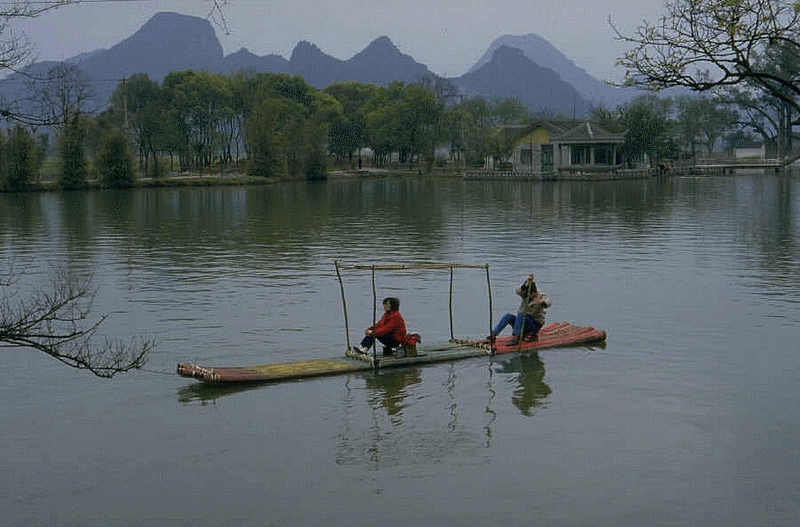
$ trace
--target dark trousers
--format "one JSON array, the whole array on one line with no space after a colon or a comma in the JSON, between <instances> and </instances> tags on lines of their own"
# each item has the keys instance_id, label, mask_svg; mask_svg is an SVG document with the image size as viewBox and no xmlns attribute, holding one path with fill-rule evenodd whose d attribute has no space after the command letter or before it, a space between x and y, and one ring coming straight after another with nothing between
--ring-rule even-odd
<instances>
[{"instance_id":1,"label":"dark trousers","mask_svg":"<svg viewBox=\"0 0 800 527\"><path fill-rule=\"evenodd\" d=\"M377 337L378 341L382 343L384 347L389 349L394 348L400 346L400 343L391 336L389 335L382 337ZM361 340L361 345L364 349L368 349L372 347L376 339L376 336L367 335ZM384 348L384 354L391 354L391 352L387 353Z\"/></svg>"}]
</instances>

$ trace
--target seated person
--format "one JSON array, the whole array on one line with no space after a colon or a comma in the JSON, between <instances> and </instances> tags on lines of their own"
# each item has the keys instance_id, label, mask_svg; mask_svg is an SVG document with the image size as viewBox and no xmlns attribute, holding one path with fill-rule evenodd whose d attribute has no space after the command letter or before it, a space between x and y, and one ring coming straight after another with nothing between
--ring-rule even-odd
<instances>
[{"instance_id":1,"label":"seated person","mask_svg":"<svg viewBox=\"0 0 800 527\"><path fill-rule=\"evenodd\" d=\"M531 274L523 284L516 290L516 294L522 297L521 305L516 316L510 313L503 316L487 339L493 343L497 335L509 324L513 327L511 340L507 345L517 345L521 336L528 340L537 340L537 335L545 321L545 309L551 306L552 302L545 293L539 292Z\"/></svg>"},{"instance_id":2,"label":"seated person","mask_svg":"<svg viewBox=\"0 0 800 527\"><path fill-rule=\"evenodd\" d=\"M375 338L384 345L384 355L392 355L392 348L400 346L406 345L407 341L406 326L403 318L399 311L399 299L392 297L388 297L383 300L384 313L380 320L375 324L369 327L364 331L365 335L360 345L352 346L357 351L363 353L367 353L369 349L374 344Z\"/></svg>"}]
</instances>

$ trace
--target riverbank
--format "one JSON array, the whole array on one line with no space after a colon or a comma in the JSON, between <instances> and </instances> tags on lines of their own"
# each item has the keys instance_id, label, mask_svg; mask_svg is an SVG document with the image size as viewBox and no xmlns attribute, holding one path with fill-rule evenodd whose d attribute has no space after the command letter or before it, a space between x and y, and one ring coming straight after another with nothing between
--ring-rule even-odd
<instances>
[{"instance_id":1,"label":"riverbank","mask_svg":"<svg viewBox=\"0 0 800 527\"><path fill-rule=\"evenodd\" d=\"M414 169L392 167L388 168L336 169L328 171L327 180L392 177L409 177L428 176L438 178L456 178L489 180L590 181L603 181L625 179L646 179L659 176L683 176L687 175L706 176L732 175L738 170L753 170L758 168L748 166L708 165L671 167L667 170L659 169L632 169L608 171L565 170L557 173L538 173L468 169L461 167L437 167L431 172ZM187 187L192 186L235 186L268 185L301 181L291 179L251 176L240 170L231 170L224 172L172 172L160 178L139 178L129 188ZM24 191L35 192L62 190L55 179L31 182ZM88 179L83 190L110 189L98 179ZM760 167L765 170L776 171L776 166Z\"/></svg>"},{"instance_id":2,"label":"riverbank","mask_svg":"<svg viewBox=\"0 0 800 527\"><path fill-rule=\"evenodd\" d=\"M129 188L143 188L205 186L227 186L268 185L300 181L296 180L268 177L252 176L240 171L196 173L192 172L174 172L159 178L138 178ZM328 180L343 179L387 177L405 177L425 175L436 177L451 177L458 178L463 177L463 169L436 169L431 173L427 174L421 171L395 168L361 168L363 169L332 170L327 175ZM31 182L24 190L10 191L5 192L41 192L62 190L56 179ZM111 188L98 179L89 179L81 190L94 190Z\"/></svg>"}]
</instances>

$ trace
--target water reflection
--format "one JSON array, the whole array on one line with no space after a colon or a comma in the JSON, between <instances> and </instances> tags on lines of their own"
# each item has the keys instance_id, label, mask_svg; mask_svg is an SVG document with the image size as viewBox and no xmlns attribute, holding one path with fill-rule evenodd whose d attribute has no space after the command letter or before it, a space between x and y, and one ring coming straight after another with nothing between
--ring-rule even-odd
<instances>
[{"instance_id":1,"label":"water reflection","mask_svg":"<svg viewBox=\"0 0 800 527\"><path fill-rule=\"evenodd\" d=\"M475 459L484 447L484 440L479 431L460 420L460 412L468 402L464 400L465 395L456 393L457 388L464 389L463 383L455 382L456 368L448 365L446 378L441 378L442 370L439 366L428 369L407 368L360 374L350 376L344 384L346 392L337 428L336 464L341 465L378 467L410 465L430 465L453 457ZM351 379L363 380L367 399L367 405L355 395L362 389L351 385ZM475 393L467 395L470 400Z\"/></svg>"},{"instance_id":2,"label":"water reflection","mask_svg":"<svg viewBox=\"0 0 800 527\"><path fill-rule=\"evenodd\" d=\"M542 523L565 523L558 515L568 501L579 525L635 524L628 511L635 506L656 524L690 524L699 513L710 526L741 515L753 525L788 524L797 511L798 373L797 332L800 316L800 177L762 175L632 182L558 183L435 181L423 178L241 188L132 190L116 193L0 194L0 261L14 258L31 283L45 283L49 269L28 262L62 261L73 271L95 269L98 313L111 313L112 337L152 331L165 345L151 358L157 371L186 359L216 364L264 364L332 355L341 342L342 310L332 260L391 258L491 263L495 306L510 305L521 270L538 272L557 304L549 316L610 330L609 356L574 360L575 353L501 356L409 369L272 385L210 386L174 378L142 385L132 376L101 384L32 354L1 354L12 376L0 385L5 403L0 458L10 459L13 484L3 489L19 526L45 524L44 518L66 515L62 524L76 525L114 501L119 488L131 489L131 523L147 523L136 504L152 501L152 482L157 480L165 518L174 503L191 503L193 517L224 525L238 520L218 507L221 486L252 515L288 525L336 523L365 505L399 525L426 517L405 517L410 497L430 511L438 504L453 504L440 514L442 526L490 523L488 502L512 514L505 523L541 516ZM403 295L407 320L426 335L447 327L447 279L379 276L378 288ZM456 273L457 336L485 327L485 280ZM368 275L348 282L348 298L372 299ZM350 312L372 314L371 299ZM536 489L507 483L529 481L537 473ZM141 427L155 420L171 423L166 427ZM110 514L125 518L126 507Z\"/></svg>"},{"instance_id":3,"label":"water reflection","mask_svg":"<svg viewBox=\"0 0 800 527\"><path fill-rule=\"evenodd\" d=\"M405 406L403 402L409 395L408 387L420 383L422 379L420 368L414 368L405 370L381 371L376 374L367 374L362 376L373 399L380 407L386 410L387 415L392 416L392 424L402 424L402 411Z\"/></svg>"},{"instance_id":4,"label":"water reflection","mask_svg":"<svg viewBox=\"0 0 800 527\"><path fill-rule=\"evenodd\" d=\"M178 389L177 393L179 402L185 404L198 402L202 405L216 404L217 400L225 396L262 388L271 383L260 382L246 383L218 384L211 384L195 382Z\"/></svg>"},{"instance_id":5,"label":"water reflection","mask_svg":"<svg viewBox=\"0 0 800 527\"><path fill-rule=\"evenodd\" d=\"M544 363L536 352L517 354L501 362L495 362L494 372L498 374L508 374L519 373L513 380L518 386L513 390L511 398L512 404L520 410L521 414L527 417L532 417L532 409L542 405L544 400L553 390L544 382L545 372Z\"/></svg>"}]
</instances>

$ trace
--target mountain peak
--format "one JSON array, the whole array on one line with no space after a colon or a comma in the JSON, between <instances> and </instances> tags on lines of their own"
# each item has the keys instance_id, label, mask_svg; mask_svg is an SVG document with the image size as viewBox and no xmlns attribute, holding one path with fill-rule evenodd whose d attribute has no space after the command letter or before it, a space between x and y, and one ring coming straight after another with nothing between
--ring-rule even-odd
<instances>
[{"instance_id":1,"label":"mountain peak","mask_svg":"<svg viewBox=\"0 0 800 527\"><path fill-rule=\"evenodd\" d=\"M500 45L492 54L490 62L513 60L524 60L531 61L520 49L511 47L504 45Z\"/></svg>"},{"instance_id":2,"label":"mountain peak","mask_svg":"<svg viewBox=\"0 0 800 527\"><path fill-rule=\"evenodd\" d=\"M172 12L160 12L151 17L138 31L112 48L112 50L125 53L131 50L136 50L135 55L140 57L149 54L149 60L156 58L163 60L168 57L194 58L193 62L199 60L220 60L223 56L223 49L210 22L206 19Z\"/></svg>"},{"instance_id":3,"label":"mountain peak","mask_svg":"<svg viewBox=\"0 0 800 527\"><path fill-rule=\"evenodd\" d=\"M374 40L368 45L366 49L372 48L389 49L397 50L397 48L388 36L380 36Z\"/></svg>"},{"instance_id":4,"label":"mountain peak","mask_svg":"<svg viewBox=\"0 0 800 527\"><path fill-rule=\"evenodd\" d=\"M348 76L353 77L357 76L368 82L386 86L392 80L399 80L404 82L413 83L419 82L423 78L430 78L434 76L426 66L417 62L410 56L402 53L387 36L381 36L373 41L364 49L346 62L348 69Z\"/></svg>"},{"instance_id":5,"label":"mountain peak","mask_svg":"<svg viewBox=\"0 0 800 527\"><path fill-rule=\"evenodd\" d=\"M304 40L301 40L294 48L289 60L293 63L300 64L305 64L312 61L323 59L333 59L325 54L319 47L314 44Z\"/></svg>"},{"instance_id":6,"label":"mountain peak","mask_svg":"<svg viewBox=\"0 0 800 527\"><path fill-rule=\"evenodd\" d=\"M492 42L486 52L481 58L468 72L473 72L491 60L494 53L500 46L506 46L518 49L533 62L541 67L555 71L559 77L574 87L587 100L602 100L605 104L614 105L619 104L630 98L630 92L606 84L592 77L548 41L540 36L533 33L522 35L506 35L499 37Z\"/></svg>"},{"instance_id":7,"label":"mountain peak","mask_svg":"<svg viewBox=\"0 0 800 527\"><path fill-rule=\"evenodd\" d=\"M377 60L381 61L388 60L400 60L406 56L399 50L387 36L382 36L372 41L366 48L349 59L349 62L357 62L367 60Z\"/></svg>"},{"instance_id":8,"label":"mountain peak","mask_svg":"<svg viewBox=\"0 0 800 527\"><path fill-rule=\"evenodd\" d=\"M484 96L500 98L515 97L533 112L567 116L582 116L588 113L588 104L572 86L562 80L554 70L542 67L534 62L520 49L500 44L492 53L491 59L472 71L455 80L454 84L469 96Z\"/></svg>"},{"instance_id":9,"label":"mountain peak","mask_svg":"<svg viewBox=\"0 0 800 527\"><path fill-rule=\"evenodd\" d=\"M132 36L125 41L149 41L150 43L163 42L177 43L183 40L190 35L197 41L204 41L219 46L220 58L222 50L213 27L208 19L185 15L173 12L159 12L152 17Z\"/></svg>"}]
</instances>

